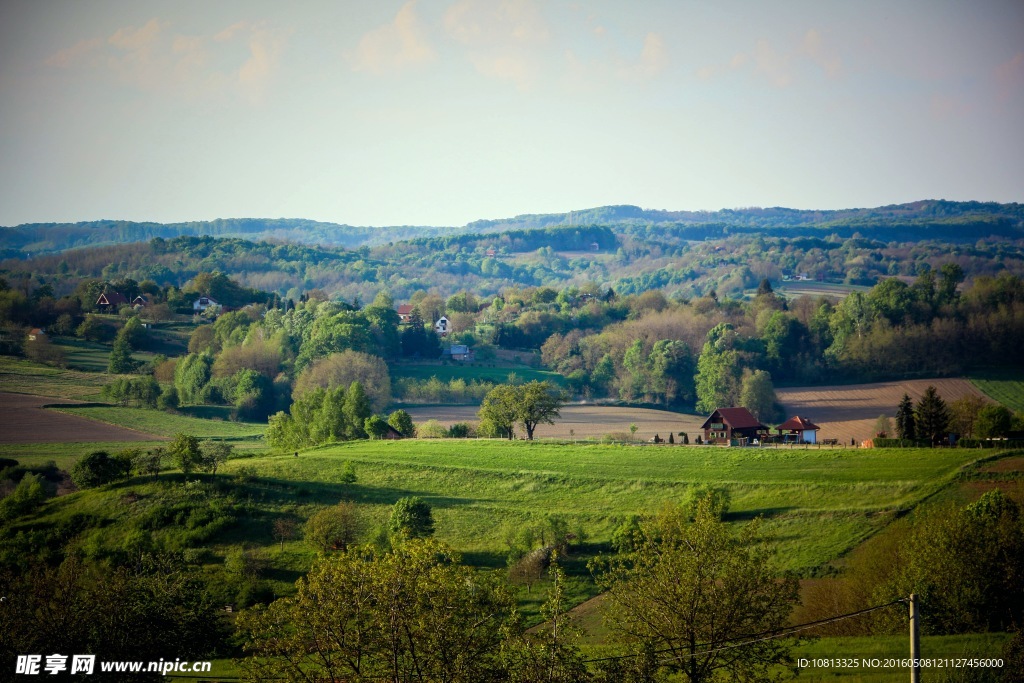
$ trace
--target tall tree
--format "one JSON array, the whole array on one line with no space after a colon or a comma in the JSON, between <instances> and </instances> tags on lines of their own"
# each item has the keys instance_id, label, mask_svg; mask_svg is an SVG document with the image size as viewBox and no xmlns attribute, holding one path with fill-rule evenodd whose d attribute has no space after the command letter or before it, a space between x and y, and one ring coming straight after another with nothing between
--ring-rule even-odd
<instances>
[{"instance_id":1,"label":"tall tree","mask_svg":"<svg viewBox=\"0 0 1024 683\"><path fill-rule=\"evenodd\" d=\"M914 440L917 436L916 424L913 405L911 398L905 392L898 406L896 416L896 431L899 439Z\"/></svg>"},{"instance_id":2,"label":"tall tree","mask_svg":"<svg viewBox=\"0 0 1024 683\"><path fill-rule=\"evenodd\" d=\"M941 441L947 431L950 420L950 411L934 386L929 386L915 407L915 423L917 433L923 438L927 438L934 445Z\"/></svg>"},{"instance_id":3,"label":"tall tree","mask_svg":"<svg viewBox=\"0 0 1024 683\"><path fill-rule=\"evenodd\" d=\"M560 417L560 409L565 399L565 394L550 382L534 380L523 385L516 387L517 399L517 420L522 423L527 435L527 439L533 440L536 427L541 423L554 424L554 418Z\"/></svg>"},{"instance_id":4,"label":"tall tree","mask_svg":"<svg viewBox=\"0 0 1024 683\"><path fill-rule=\"evenodd\" d=\"M518 394L517 387L510 385L499 385L485 395L478 413L481 420L481 432L514 439L515 425L518 420Z\"/></svg>"},{"instance_id":5,"label":"tall tree","mask_svg":"<svg viewBox=\"0 0 1024 683\"><path fill-rule=\"evenodd\" d=\"M767 423L775 420L777 397L769 373L763 370L757 370L752 372L745 372L741 387L739 404L747 409L760 421Z\"/></svg>"},{"instance_id":6,"label":"tall tree","mask_svg":"<svg viewBox=\"0 0 1024 683\"><path fill-rule=\"evenodd\" d=\"M707 332L707 339L701 351L697 365L697 373L695 378L697 402L697 411L710 412L721 406L734 405L739 398L739 382L740 370L738 353L732 346L736 334L728 323L721 323Z\"/></svg>"},{"instance_id":7,"label":"tall tree","mask_svg":"<svg viewBox=\"0 0 1024 683\"><path fill-rule=\"evenodd\" d=\"M131 354L131 347L126 337L119 334L114 343L109 358L107 371L112 374L121 374L133 372L138 367Z\"/></svg>"}]
</instances>

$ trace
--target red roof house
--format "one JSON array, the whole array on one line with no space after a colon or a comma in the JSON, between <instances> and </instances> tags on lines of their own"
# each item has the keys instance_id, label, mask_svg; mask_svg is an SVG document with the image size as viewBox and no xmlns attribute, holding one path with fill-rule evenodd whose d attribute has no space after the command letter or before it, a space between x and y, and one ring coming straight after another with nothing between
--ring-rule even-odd
<instances>
[{"instance_id":1,"label":"red roof house","mask_svg":"<svg viewBox=\"0 0 1024 683\"><path fill-rule=\"evenodd\" d=\"M706 443L723 444L730 444L742 440L762 438L769 432L769 428L761 423L744 407L717 408L709 417L701 427L704 431L704 439Z\"/></svg>"},{"instance_id":2,"label":"red roof house","mask_svg":"<svg viewBox=\"0 0 1024 683\"><path fill-rule=\"evenodd\" d=\"M410 319L414 306L411 304L403 304L398 306L397 312L401 321L406 322Z\"/></svg>"},{"instance_id":3,"label":"red roof house","mask_svg":"<svg viewBox=\"0 0 1024 683\"><path fill-rule=\"evenodd\" d=\"M782 435L784 441L795 441L798 443L816 443L816 431L821 428L803 416L794 416L781 424L776 428L779 434Z\"/></svg>"}]
</instances>

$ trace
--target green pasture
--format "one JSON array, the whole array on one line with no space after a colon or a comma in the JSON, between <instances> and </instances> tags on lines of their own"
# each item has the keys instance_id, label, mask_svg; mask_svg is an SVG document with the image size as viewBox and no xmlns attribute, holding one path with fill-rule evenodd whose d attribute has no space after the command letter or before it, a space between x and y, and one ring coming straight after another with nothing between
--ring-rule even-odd
<instances>
[{"instance_id":1,"label":"green pasture","mask_svg":"<svg viewBox=\"0 0 1024 683\"><path fill-rule=\"evenodd\" d=\"M467 381L506 383L512 372L522 381L547 380L560 385L564 384L564 377L558 373L514 365L504 365L500 363L470 364L463 365L454 362L451 364L437 364L393 365L389 367L389 372L393 380L404 378L422 380L428 380L432 377L436 377L441 381L446 383L454 379L463 379Z\"/></svg>"},{"instance_id":2,"label":"green pasture","mask_svg":"<svg viewBox=\"0 0 1024 683\"><path fill-rule=\"evenodd\" d=\"M266 428L266 424L213 420L156 410L114 406L63 406L54 410L87 418L160 436L172 437L179 433L189 434L202 438L212 438L230 440L253 440L261 438Z\"/></svg>"},{"instance_id":3,"label":"green pasture","mask_svg":"<svg viewBox=\"0 0 1024 683\"><path fill-rule=\"evenodd\" d=\"M100 399L101 388L113 379L110 375L55 368L22 359L5 356L0 356L0 391L10 392L88 401Z\"/></svg>"},{"instance_id":4,"label":"green pasture","mask_svg":"<svg viewBox=\"0 0 1024 683\"><path fill-rule=\"evenodd\" d=\"M982 392L987 396L1014 411L1024 411L1024 375L1011 373L1002 373L998 375L981 374L970 377L970 381Z\"/></svg>"},{"instance_id":5,"label":"green pasture","mask_svg":"<svg viewBox=\"0 0 1024 683\"><path fill-rule=\"evenodd\" d=\"M111 345L69 337L55 337L52 344L63 351L67 367L73 370L95 373L105 373L108 367L111 350ZM132 357L138 362L145 363L152 359L155 354L150 351L137 351L132 353Z\"/></svg>"},{"instance_id":6,"label":"green pasture","mask_svg":"<svg viewBox=\"0 0 1024 683\"><path fill-rule=\"evenodd\" d=\"M690 447L665 448L637 446L441 440L437 441L363 442L336 445L292 455L259 457L227 464L226 471L242 466L254 468L260 480L277 487L294 487L308 500L330 503L349 498L363 505L371 516L384 520L391 505L403 496L418 495L434 506L438 537L464 552L474 565L502 566L507 549L505 536L527 525L541 523L548 514L562 515L585 532L591 543L607 543L614 528L629 515L655 512L665 503L685 501L692 488L705 483L729 489L733 501L728 519L740 522L764 516L766 531L775 537L783 567L809 573L837 558L886 523L896 511L909 508L951 480L962 467L978 457L978 453L953 450L824 450L792 451ZM353 487L341 484L341 468L346 461L354 462L360 480Z\"/></svg>"}]
</instances>

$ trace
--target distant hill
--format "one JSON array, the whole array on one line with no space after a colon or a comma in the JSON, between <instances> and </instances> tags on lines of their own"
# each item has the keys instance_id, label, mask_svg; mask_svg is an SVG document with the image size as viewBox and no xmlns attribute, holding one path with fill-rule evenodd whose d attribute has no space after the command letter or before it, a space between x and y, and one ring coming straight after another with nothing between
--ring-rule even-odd
<instances>
[{"instance_id":1,"label":"distant hill","mask_svg":"<svg viewBox=\"0 0 1024 683\"><path fill-rule=\"evenodd\" d=\"M464 226L433 227L417 226L361 227L302 219L238 218L168 224L109 220L69 223L39 223L0 228L0 257L15 258L88 246L146 241L155 237L169 239L184 236L238 237L254 241L273 241L355 248L421 238L446 237L469 234L486 234L561 226L621 226L620 232L629 232L643 226L663 226L689 233L696 240L735 232L814 235L827 231L846 236L856 233L876 239L905 240L925 239L972 240L989 235L1024 236L1024 205L1016 203L923 201L872 208L833 210L802 210L779 207L726 209L715 211L673 211L645 209L630 205L608 206L563 213L517 215L512 218L474 221Z\"/></svg>"}]
</instances>

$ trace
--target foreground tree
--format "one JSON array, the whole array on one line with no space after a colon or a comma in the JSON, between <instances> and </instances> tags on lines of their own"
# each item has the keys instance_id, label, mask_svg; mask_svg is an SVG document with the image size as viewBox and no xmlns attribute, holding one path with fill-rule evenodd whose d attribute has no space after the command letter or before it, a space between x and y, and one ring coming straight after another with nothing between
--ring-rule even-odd
<instances>
[{"instance_id":1,"label":"foreground tree","mask_svg":"<svg viewBox=\"0 0 1024 683\"><path fill-rule=\"evenodd\" d=\"M243 664L251 680L281 680L291 682L325 680L445 681L452 683L486 683L505 679L500 647L515 609L509 590L491 580L490 576L459 564L459 557L448 547L431 540L406 542L386 555L363 546L319 560L305 578L298 581L296 596L277 600L266 608L258 607L239 616L239 625L247 636L245 648L252 656Z\"/></svg>"},{"instance_id":2,"label":"foreground tree","mask_svg":"<svg viewBox=\"0 0 1024 683\"><path fill-rule=\"evenodd\" d=\"M779 639L741 644L752 635L783 628L798 597L798 584L794 578L781 578L773 562L773 554L758 536L760 524L756 520L736 532L719 520L709 496L699 504L694 522L689 522L685 510L673 509L642 525L633 553L593 563L601 587L608 591L609 621L616 639L640 660L654 652L667 672L683 674L690 683L702 683L724 677L747 681L769 680L771 666L789 661L788 647Z\"/></svg>"}]
</instances>

